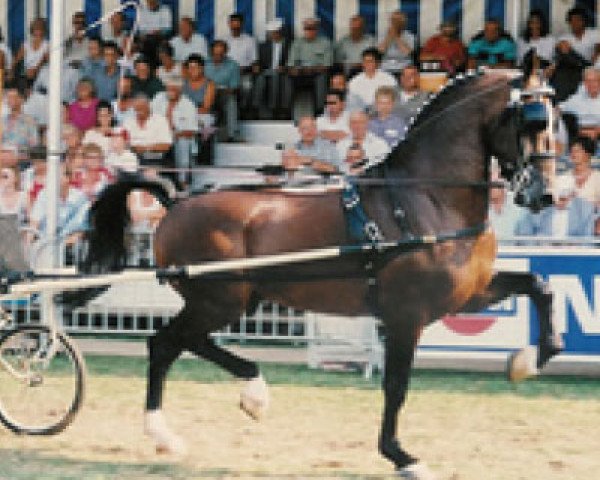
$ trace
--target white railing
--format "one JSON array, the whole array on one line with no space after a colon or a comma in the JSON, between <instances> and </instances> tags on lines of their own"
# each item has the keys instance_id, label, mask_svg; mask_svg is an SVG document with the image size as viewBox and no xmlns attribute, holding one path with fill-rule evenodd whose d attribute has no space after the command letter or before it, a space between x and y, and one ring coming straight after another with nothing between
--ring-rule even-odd
<instances>
[{"instance_id":1,"label":"white railing","mask_svg":"<svg viewBox=\"0 0 600 480\"><path fill-rule=\"evenodd\" d=\"M155 281L115 285L83 307L70 311L62 311L63 326L68 333L126 335L145 336L153 333L158 327L167 323L181 308L183 300L167 285L162 285ZM351 320L340 321L344 326L342 335L333 327L331 318L270 303L261 303L253 315L242 315L240 320L213 334L216 339L243 342L261 341L274 342L288 345L307 344L317 349L335 350L337 355L344 355L345 349L336 345L360 345L366 356L379 355L375 320L371 319L369 325L362 324L356 332ZM501 242L504 250L536 248L540 245L558 247L565 251L574 250L596 249L600 243L598 238L567 238L558 240L554 238L522 237ZM128 263L132 266L153 266L152 232L137 231L130 234L128 242L129 250ZM37 322L40 316L40 307L37 297L31 299L6 302L2 305L14 313L18 320L25 322ZM81 245L71 247L72 252L79 252ZM63 258L69 257L62 248Z\"/></svg>"},{"instance_id":2,"label":"white railing","mask_svg":"<svg viewBox=\"0 0 600 480\"><path fill-rule=\"evenodd\" d=\"M153 334L158 327L167 323L180 309L183 303L180 297L167 285L160 284L156 281L145 281L111 286L103 293L89 302L86 306L71 310L61 309L63 325L66 332L84 334L107 334L145 336ZM220 340L254 341L270 341L294 344L305 343L314 337L314 315L272 303L261 303L252 315L243 314L239 321L212 335ZM130 232L127 236L128 257L127 264L132 267L150 267L154 265L153 253L153 235L151 231L138 229ZM2 302L2 306L13 313L19 321L30 323L40 321L40 307L39 297L34 296L29 299L14 300ZM86 244L63 245L59 248L62 265L67 266L80 256ZM51 245L40 243L30 250L28 257L33 264L43 265L43 257Z\"/></svg>"}]
</instances>

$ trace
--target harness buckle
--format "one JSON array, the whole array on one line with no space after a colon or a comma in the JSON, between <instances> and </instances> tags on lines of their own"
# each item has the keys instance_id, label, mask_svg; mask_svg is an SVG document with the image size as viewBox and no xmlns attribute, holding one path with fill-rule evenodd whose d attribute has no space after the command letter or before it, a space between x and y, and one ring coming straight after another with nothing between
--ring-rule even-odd
<instances>
[{"instance_id":1,"label":"harness buckle","mask_svg":"<svg viewBox=\"0 0 600 480\"><path fill-rule=\"evenodd\" d=\"M368 240L372 242L381 242L384 238L382 233L378 225L373 221L369 221L365 223L364 228L365 234Z\"/></svg>"}]
</instances>

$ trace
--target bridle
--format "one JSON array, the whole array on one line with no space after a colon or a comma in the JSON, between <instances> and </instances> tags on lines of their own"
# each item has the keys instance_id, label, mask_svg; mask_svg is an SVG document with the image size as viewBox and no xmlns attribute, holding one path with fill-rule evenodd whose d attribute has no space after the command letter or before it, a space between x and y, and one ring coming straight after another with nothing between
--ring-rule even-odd
<instances>
[{"instance_id":1,"label":"bridle","mask_svg":"<svg viewBox=\"0 0 600 480\"><path fill-rule=\"evenodd\" d=\"M537 211L553 203L551 193L555 171L554 132L553 134L554 115L551 100L554 94L554 89L544 84L535 87L515 90L511 94L512 103L519 111L519 156L516 171L512 179L512 187L515 192L515 202L520 205L525 206Z\"/></svg>"}]
</instances>

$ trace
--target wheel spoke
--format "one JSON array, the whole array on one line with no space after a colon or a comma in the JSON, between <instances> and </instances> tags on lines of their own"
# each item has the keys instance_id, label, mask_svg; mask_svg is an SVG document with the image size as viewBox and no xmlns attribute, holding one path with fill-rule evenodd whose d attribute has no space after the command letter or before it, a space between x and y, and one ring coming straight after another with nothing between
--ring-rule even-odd
<instances>
[{"instance_id":1,"label":"wheel spoke","mask_svg":"<svg viewBox=\"0 0 600 480\"><path fill-rule=\"evenodd\" d=\"M80 405L82 397L84 373L83 361L75 348L65 336L59 334L56 339L58 343L54 352L51 343L51 338L47 328L42 326L23 326L4 335L0 341L0 421L16 433L39 434L47 434L58 433L69 424Z\"/></svg>"}]
</instances>

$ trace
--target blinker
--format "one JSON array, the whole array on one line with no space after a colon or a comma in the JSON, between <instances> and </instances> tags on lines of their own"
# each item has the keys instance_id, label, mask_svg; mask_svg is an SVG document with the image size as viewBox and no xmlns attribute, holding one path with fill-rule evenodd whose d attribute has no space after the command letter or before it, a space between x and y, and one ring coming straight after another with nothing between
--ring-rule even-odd
<instances>
[{"instance_id":1,"label":"blinker","mask_svg":"<svg viewBox=\"0 0 600 480\"><path fill-rule=\"evenodd\" d=\"M521 126L523 133L530 134L536 134L545 130L548 126L548 114L546 106L544 103L537 101L526 102L521 105Z\"/></svg>"}]
</instances>

